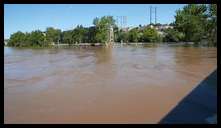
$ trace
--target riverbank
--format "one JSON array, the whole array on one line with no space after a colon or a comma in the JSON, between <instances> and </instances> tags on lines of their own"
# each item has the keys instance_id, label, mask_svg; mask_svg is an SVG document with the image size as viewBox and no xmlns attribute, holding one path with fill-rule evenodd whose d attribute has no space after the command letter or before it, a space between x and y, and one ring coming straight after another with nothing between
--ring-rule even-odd
<instances>
[{"instance_id":1,"label":"riverbank","mask_svg":"<svg viewBox=\"0 0 221 128\"><path fill-rule=\"evenodd\" d=\"M106 43L107 44L103 43L86 43L70 44L55 44L47 46L37 46L21 47L14 47L17 48L32 48L36 49L43 48L61 48L65 47L63 48L80 47L97 47L114 46L124 46L128 45L137 46L157 46L161 45L176 46L194 47L212 47L210 46L203 45L197 44L196 44L193 42L159 42L155 43L151 42L140 42L136 43L134 42L122 43L118 42L114 42L110 44ZM8 47L10 46L6 46L4 47Z\"/></svg>"}]
</instances>

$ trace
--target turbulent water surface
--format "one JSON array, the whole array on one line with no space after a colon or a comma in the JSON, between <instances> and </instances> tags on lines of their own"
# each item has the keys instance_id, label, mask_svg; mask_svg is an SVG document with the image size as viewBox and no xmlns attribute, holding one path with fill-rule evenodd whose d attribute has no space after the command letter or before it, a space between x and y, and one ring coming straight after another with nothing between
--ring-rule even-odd
<instances>
[{"instance_id":1,"label":"turbulent water surface","mask_svg":"<svg viewBox=\"0 0 221 128\"><path fill-rule=\"evenodd\" d=\"M184 97L206 77L217 68L217 48L183 47L160 46L154 47L116 46L107 48L101 47L76 48L42 49L28 49L4 48L4 122L7 123L157 123Z\"/></svg>"}]
</instances>

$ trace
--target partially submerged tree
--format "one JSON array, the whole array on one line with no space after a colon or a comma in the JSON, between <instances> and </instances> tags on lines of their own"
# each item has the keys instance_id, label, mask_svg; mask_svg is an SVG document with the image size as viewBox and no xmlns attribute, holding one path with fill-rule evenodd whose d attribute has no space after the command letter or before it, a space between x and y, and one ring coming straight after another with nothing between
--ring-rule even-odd
<instances>
[{"instance_id":1,"label":"partially submerged tree","mask_svg":"<svg viewBox=\"0 0 221 128\"><path fill-rule=\"evenodd\" d=\"M139 38L139 32L138 28L134 28L130 30L128 34L128 38L129 42L138 42Z\"/></svg>"},{"instance_id":2,"label":"partially submerged tree","mask_svg":"<svg viewBox=\"0 0 221 128\"><path fill-rule=\"evenodd\" d=\"M72 38L75 44L78 43L83 43L81 42L86 41L87 31L82 25L78 25L72 32Z\"/></svg>"},{"instance_id":3,"label":"partially submerged tree","mask_svg":"<svg viewBox=\"0 0 221 128\"><path fill-rule=\"evenodd\" d=\"M25 38L26 38L24 33L20 31L19 31L15 33L14 33L11 35L9 40L8 45L9 46L21 47L24 43L25 42Z\"/></svg>"},{"instance_id":4,"label":"partially submerged tree","mask_svg":"<svg viewBox=\"0 0 221 128\"><path fill-rule=\"evenodd\" d=\"M115 21L113 17L114 16L104 16L100 18L95 18L93 21L94 26L95 24L95 29L96 29L95 31L96 35L95 33L95 38L96 42L105 43L108 41L108 34L110 26L116 27L114 26L116 26Z\"/></svg>"},{"instance_id":5,"label":"partially submerged tree","mask_svg":"<svg viewBox=\"0 0 221 128\"><path fill-rule=\"evenodd\" d=\"M164 30L164 36L163 41L166 42L176 42L183 41L184 37L184 34L180 32L175 29L167 28L169 29Z\"/></svg>"},{"instance_id":6,"label":"partially submerged tree","mask_svg":"<svg viewBox=\"0 0 221 128\"><path fill-rule=\"evenodd\" d=\"M71 30L67 31L63 31L62 34L62 39L61 37L62 43L68 44L70 44L68 45L73 44L72 33L72 31Z\"/></svg>"},{"instance_id":7,"label":"partially submerged tree","mask_svg":"<svg viewBox=\"0 0 221 128\"><path fill-rule=\"evenodd\" d=\"M176 12L175 21L175 29L184 33L185 37L185 41L188 41L199 42L205 34L206 30L205 28L206 20L206 9L207 11L206 5L188 4L190 5L183 6L185 7L181 10L179 10Z\"/></svg>"},{"instance_id":8,"label":"partially submerged tree","mask_svg":"<svg viewBox=\"0 0 221 128\"><path fill-rule=\"evenodd\" d=\"M48 44L45 40L45 36L44 36L43 32L39 31L41 30L35 30L37 31L32 31L30 34L29 41L31 42L31 46L40 46L40 47L44 46L48 46Z\"/></svg>"},{"instance_id":9,"label":"partially submerged tree","mask_svg":"<svg viewBox=\"0 0 221 128\"><path fill-rule=\"evenodd\" d=\"M46 41L52 44L53 43L58 43L61 39L61 30L60 29L56 29L52 27L48 27L46 30Z\"/></svg>"},{"instance_id":10,"label":"partially submerged tree","mask_svg":"<svg viewBox=\"0 0 221 128\"><path fill-rule=\"evenodd\" d=\"M208 5L208 25L207 23L208 36L207 34L209 41L209 45L213 45L217 46L217 5L215 4L212 4Z\"/></svg>"},{"instance_id":11,"label":"partially submerged tree","mask_svg":"<svg viewBox=\"0 0 221 128\"><path fill-rule=\"evenodd\" d=\"M148 27L146 27L146 29L145 27L143 31L142 40L145 42L155 42L160 41L159 37L160 39L158 32L157 33L156 29Z\"/></svg>"}]
</instances>

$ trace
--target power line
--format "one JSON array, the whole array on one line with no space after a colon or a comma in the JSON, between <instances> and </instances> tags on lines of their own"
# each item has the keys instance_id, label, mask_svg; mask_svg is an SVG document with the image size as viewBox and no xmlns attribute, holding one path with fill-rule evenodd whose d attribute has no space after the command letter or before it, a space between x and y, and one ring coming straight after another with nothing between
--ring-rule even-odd
<instances>
[{"instance_id":1,"label":"power line","mask_svg":"<svg viewBox=\"0 0 221 128\"><path fill-rule=\"evenodd\" d=\"M117 16L116 20L117 24L117 26L121 29L125 27L127 27L127 16Z\"/></svg>"},{"instance_id":2,"label":"power line","mask_svg":"<svg viewBox=\"0 0 221 128\"><path fill-rule=\"evenodd\" d=\"M149 16L150 20L150 24L152 24L152 13L154 13L155 19L155 25L157 22L157 7L154 7L154 10L152 12L152 6L149 7L149 11L150 17Z\"/></svg>"},{"instance_id":3,"label":"power line","mask_svg":"<svg viewBox=\"0 0 221 128\"><path fill-rule=\"evenodd\" d=\"M155 24L157 24L157 7L155 7Z\"/></svg>"},{"instance_id":4,"label":"power line","mask_svg":"<svg viewBox=\"0 0 221 128\"><path fill-rule=\"evenodd\" d=\"M152 6L150 6L150 24L153 22L151 21L152 19Z\"/></svg>"}]
</instances>

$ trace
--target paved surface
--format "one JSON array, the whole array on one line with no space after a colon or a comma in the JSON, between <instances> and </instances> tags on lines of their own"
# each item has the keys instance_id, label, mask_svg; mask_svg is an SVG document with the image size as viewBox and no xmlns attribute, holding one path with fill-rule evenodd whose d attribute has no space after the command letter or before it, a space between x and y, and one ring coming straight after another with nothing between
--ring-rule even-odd
<instances>
[{"instance_id":1,"label":"paved surface","mask_svg":"<svg viewBox=\"0 0 221 128\"><path fill-rule=\"evenodd\" d=\"M206 121L207 119L217 113L217 70L212 73L204 80L199 84L197 88L196 88L179 103L179 104L160 121L160 123L165 124L169 124L173 123L178 124L187 124L185 123L192 124L197 124L208 123L210 122Z\"/></svg>"}]
</instances>

